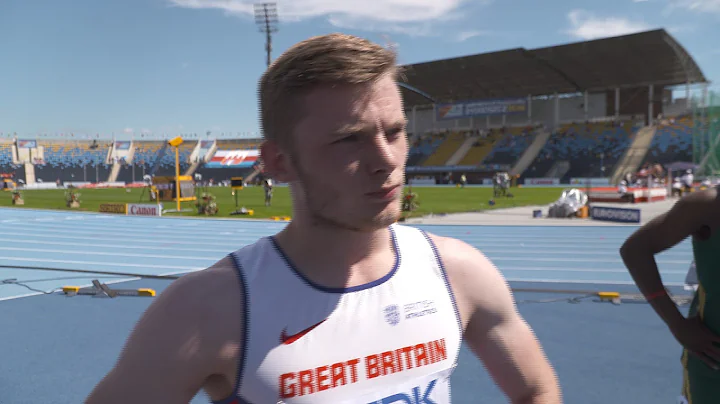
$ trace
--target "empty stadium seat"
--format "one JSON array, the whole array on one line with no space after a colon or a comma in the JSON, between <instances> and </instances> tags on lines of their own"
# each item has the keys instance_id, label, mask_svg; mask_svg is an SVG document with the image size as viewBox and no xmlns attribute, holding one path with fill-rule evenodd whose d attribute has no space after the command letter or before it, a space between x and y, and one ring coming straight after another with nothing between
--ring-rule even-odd
<instances>
[{"instance_id":1,"label":"empty stadium seat","mask_svg":"<svg viewBox=\"0 0 720 404\"><path fill-rule=\"evenodd\" d=\"M687 162L693 161L693 135L694 125L691 118L685 117L666 124L658 125L656 132L643 164L648 162L652 163L667 164L678 161Z\"/></svg>"},{"instance_id":2,"label":"empty stadium seat","mask_svg":"<svg viewBox=\"0 0 720 404\"><path fill-rule=\"evenodd\" d=\"M532 128L515 127L513 128L508 128L502 136L494 145L492 149L482 162L485 164L494 164L513 165L519 159L535 138L535 134Z\"/></svg>"},{"instance_id":3,"label":"empty stadium seat","mask_svg":"<svg viewBox=\"0 0 720 404\"><path fill-rule=\"evenodd\" d=\"M602 175L600 168L601 159L604 167L606 176L612 170L630 144L633 136L641 127L629 122L617 124L606 122L599 123L578 123L563 125L558 131L554 132L525 175L536 177L544 177L546 173L556 161L570 161L570 169L563 178L576 177L598 177Z\"/></svg>"},{"instance_id":4,"label":"empty stadium seat","mask_svg":"<svg viewBox=\"0 0 720 404\"><path fill-rule=\"evenodd\" d=\"M444 140L447 133L434 133L432 134L423 135L411 145L408 158L407 166L419 166L437 149Z\"/></svg>"}]
</instances>

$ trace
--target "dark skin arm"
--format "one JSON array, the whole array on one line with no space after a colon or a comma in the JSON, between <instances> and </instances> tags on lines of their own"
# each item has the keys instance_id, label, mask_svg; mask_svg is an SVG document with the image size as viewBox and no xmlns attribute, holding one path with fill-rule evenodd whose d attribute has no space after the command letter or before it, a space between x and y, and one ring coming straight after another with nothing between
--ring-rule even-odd
<instances>
[{"instance_id":1,"label":"dark skin arm","mask_svg":"<svg viewBox=\"0 0 720 404\"><path fill-rule=\"evenodd\" d=\"M676 203L670 210L647 223L630 236L620 249L620 255L641 292L647 296L665 290L655 259L656 255L678 244L690 236L707 237L709 231L720 231L720 198L716 188L687 195ZM720 349L714 348L713 343L720 343L720 338L711 333L698 319L686 319L669 296L665 295L650 300L650 304L681 344L697 355L712 367L716 367L720 361Z\"/></svg>"}]
</instances>

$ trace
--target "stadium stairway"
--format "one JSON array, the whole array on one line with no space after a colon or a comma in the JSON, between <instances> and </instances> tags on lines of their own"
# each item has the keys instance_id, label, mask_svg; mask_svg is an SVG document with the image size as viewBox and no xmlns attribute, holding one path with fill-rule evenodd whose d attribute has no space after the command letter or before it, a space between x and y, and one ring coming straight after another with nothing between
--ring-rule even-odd
<instances>
[{"instance_id":1,"label":"stadium stairway","mask_svg":"<svg viewBox=\"0 0 720 404\"><path fill-rule=\"evenodd\" d=\"M120 172L121 167L122 167L120 163L116 162L112 164L112 167L110 173L108 177L107 182L111 183L116 182Z\"/></svg>"},{"instance_id":2,"label":"stadium stairway","mask_svg":"<svg viewBox=\"0 0 720 404\"><path fill-rule=\"evenodd\" d=\"M460 147L463 143L465 139L464 134L453 132L446 137L446 138L435 151L434 153L427 158L423 164L423 166L444 166L450 158Z\"/></svg>"},{"instance_id":3,"label":"stadium stairway","mask_svg":"<svg viewBox=\"0 0 720 404\"><path fill-rule=\"evenodd\" d=\"M547 142L551 135L551 132L543 128L544 129L537 129L535 138L529 147L525 151L515 164L511 170L509 175L522 175L525 170L531 165Z\"/></svg>"},{"instance_id":4,"label":"stadium stairway","mask_svg":"<svg viewBox=\"0 0 720 404\"><path fill-rule=\"evenodd\" d=\"M486 139L476 137L470 149L459 162L458 165L476 165L481 163L490 153L493 149L496 143L500 138L494 134L490 134ZM475 142L479 142L478 146Z\"/></svg>"},{"instance_id":5,"label":"stadium stairway","mask_svg":"<svg viewBox=\"0 0 720 404\"><path fill-rule=\"evenodd\" d=\"M472 147L475 142L477 141L478 137L468 137L449 159L447 160L446 165L451 166L456 165L459 163Z\"/></svg>"},{"instance_id":6,"label":"stadium stairway","mask_svg":"<svg viewBox=\"0 0 720 404\"><path fill-rule=\"evenodd\" d=\"M570 169L570 161L556 161L552 166L545 175L545 178L562 178Z\"/></svg>"},{"instance_id":7,"label":"stadium stairway","mask_svg":"<svg viewBox=\"0 0 720 404\"><path fill-rule=\"evenodd\" d=\"M247 177L243 179L246 184L251 182L254 178L262 172L264 168L264 165L261 161L256 167L252 173L247 176Z\"/></svg>"},{"instance_id":8,"label":"stadium stairway","mask_svg":"<svg viewBox=\"0 0 720 404\"><path fill-rule=\"evenodd\" d=\"M614 169L611 179L611 184L618 184L623 177L628 172L637 172L646 156L656 132L656 126L645 126L636 133L633 141L620 160Z\"/></svg>"},{"instance_id":9,"label":"stadium stairway","mask_svg":"<svg viewBox=\"0 0 720 404\"><path fill-rule=\"evenodd\" d=\"M184 174L184 176L193 176L195 172L199 167L200 165L200 161L195 161L190 165Z\"/></svg>"},{"instance_id":10,"label":"stadium stairway","mask_svg":"<svg viewBox=\"0 0 720 404\"><path fill-rule=\"evenodd\" d=\"M34 184L36 182L35 171L35 166L31 163L26 163L24 164L25 174L25 184L30 185L30 184Z\"/></svg>"}]
</instances>

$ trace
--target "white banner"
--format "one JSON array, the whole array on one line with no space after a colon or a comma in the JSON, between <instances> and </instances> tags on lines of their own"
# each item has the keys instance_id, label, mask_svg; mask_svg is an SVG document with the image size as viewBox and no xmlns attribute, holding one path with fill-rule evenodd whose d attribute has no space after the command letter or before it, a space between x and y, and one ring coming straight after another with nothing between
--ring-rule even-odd
<instances>
[{"instance_id":1,"label":"white banner","mask_svg":"<svg viewBox=\"0 0 720 404\"><path fill-rule=\"evenodd\" d=\"M560 183L559 179L557 178L525 178L524 180L524 184L527 185L559 185Z\"/></svg>"},{"instance_id":2,"label":"white banner","mask_svg":"<svg viewBox=\"0 0 720 404\"><path fill-rule=\"evenodd\" d=\"M162 216L162 204L127 204L127 215L136 216Z\"/></svg>"},{"instance_id":3,"label":"white banner","mask_svg":"<svg viewBox=\"0 0 720 404\"><path fill-rule=\"evenodd\" d=\"M50 183L50 182L46 183L38 182L37 183L29 184L24 185L22 188L30 190L35 189L39 190L42 189L57 189L57 184L54 182Z\"/></svg>"}]
</instances>

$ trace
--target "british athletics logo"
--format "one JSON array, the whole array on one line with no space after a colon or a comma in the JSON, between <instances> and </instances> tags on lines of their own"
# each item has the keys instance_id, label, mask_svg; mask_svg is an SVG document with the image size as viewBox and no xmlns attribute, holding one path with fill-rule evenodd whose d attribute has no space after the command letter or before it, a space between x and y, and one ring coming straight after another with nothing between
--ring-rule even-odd
<instances>
[{"instance_id":1,"label":"british athletics logo","mask_svg":"<svg viewBox=\"0 0 720 404\"><path fill-rule=\"evenodd\" d=\"M625 209L621 208L599 207L592 207L591 214L592 219L595 220L624 223L640 223L641 217L641 213L639 209Z\"/></svg>"}]
</instances>

